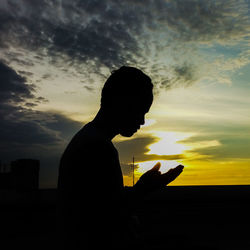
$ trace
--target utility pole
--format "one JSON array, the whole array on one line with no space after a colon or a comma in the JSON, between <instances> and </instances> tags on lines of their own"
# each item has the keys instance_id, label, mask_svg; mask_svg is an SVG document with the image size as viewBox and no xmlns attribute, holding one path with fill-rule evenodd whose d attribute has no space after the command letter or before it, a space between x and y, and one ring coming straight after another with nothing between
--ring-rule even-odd
<instances>
[{"instance_id":1,"label":"utility pole","mask_svg":"<svg viewBox=\"0 0 250 250\"><path fill-rule=\"evenodd\" d=\"M133 172L133 187L134 185L134 155L133 158L133 166L132 164Z\"/></svg>"}]
</instances>

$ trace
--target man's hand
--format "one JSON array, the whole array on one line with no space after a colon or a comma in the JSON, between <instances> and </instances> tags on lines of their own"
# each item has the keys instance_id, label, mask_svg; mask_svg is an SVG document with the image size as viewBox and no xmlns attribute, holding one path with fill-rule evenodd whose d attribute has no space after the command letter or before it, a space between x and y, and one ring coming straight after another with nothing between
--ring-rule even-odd
<instances>
[{"instance_id":1,"label":"man's hand","mask_svg":"<svg viewBox=\"0 0 250 250\"><path fill-rule=\"evenodd\" d=\"M147 191L153 191L157 189L161 188L167 185L177 178L181 173L183 170L184 166L180 165L176 167L171 169L167 172L163 174L159 171L161 164L159 161L153 168L142 175L138 181L135 186L135 188L141 189Z\"/></svg>"}]
</instances>

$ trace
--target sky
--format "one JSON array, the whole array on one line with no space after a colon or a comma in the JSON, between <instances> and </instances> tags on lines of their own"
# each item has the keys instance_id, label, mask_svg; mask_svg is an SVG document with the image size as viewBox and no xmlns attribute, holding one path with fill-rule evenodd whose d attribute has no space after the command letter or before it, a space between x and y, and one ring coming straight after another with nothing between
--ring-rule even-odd
<instances>
[{"instance_id":1,"label":"sky","mask_svg":"<svg viewBox=\"0 0 250 250\"><path fill-rule=\"evenodd\" d=\"M237 185L250 184L250 7L250 0L156 0L123 0L88 0L53 0L0 0L0 161L8 165L12 160L23 158L40 159L40 188L56 187L59 161L64 149L72 137L80 128L93 119L100 106L101 89L111 71L125 65L139 68L151 77L154 87L154 101L150 111L146 116L146 123L132 138L118 136L113 139L114 146L118 149L125 185L132 185L132 160L135 156L135 180L159 161L163 164L160 171L164 172L180 163L185 166L183 173L170 185Z\"/></svg>"}]
</instances>

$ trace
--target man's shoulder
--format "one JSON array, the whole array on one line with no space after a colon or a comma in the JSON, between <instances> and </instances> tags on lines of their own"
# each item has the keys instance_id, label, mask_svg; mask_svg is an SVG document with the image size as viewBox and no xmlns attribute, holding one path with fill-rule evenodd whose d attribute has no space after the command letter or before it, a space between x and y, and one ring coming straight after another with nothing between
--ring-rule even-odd
<instances>
[{"instance_id":1,"label":"man's shoulder","mask_svg":"<svg viewBox=\"0 0 250 250\"><path fill-rule=\"evenodd\" d=\"M94 155L98 155L104 157L104 155L108 155L115 150L112 146L113 145L111 141L107 140L98 129L95 128L90 122L83 126L73 137L67 146L63 154L62 158L63 160L67 160L68 158L73 159L73 158L77 159L83 157L91 157Z\"/></svg>"},{"instance_id":2,"label":"man's shoulder","mask_svg":"<svg viewBox=\"0 0 250 250\"><path fill-rule=\"evenodd\" d=\"M104 142L107 142L108 144L109 141L103 134L101 131L102 130L97 129L90 121L89 123L85 124L82 128L76 135L82 142L92 142L97 141L106 143Z\"/></svg>"},{"instance_id":3,"label":"man's shoulder","mask_svg":"<svg viewBox=\"0 0 250 250\"><path fill-rule=\"evenodd\" d=\"M70 143L71 147L73 145L77 147L84 148L82 147L90 149L94 147L96 149L106 147L112 147L112 142L105 137L101 130L97 129L91 122L89 122L82 127L80 131L78 131L72 139Z\"/></svg>"}]
</instances>

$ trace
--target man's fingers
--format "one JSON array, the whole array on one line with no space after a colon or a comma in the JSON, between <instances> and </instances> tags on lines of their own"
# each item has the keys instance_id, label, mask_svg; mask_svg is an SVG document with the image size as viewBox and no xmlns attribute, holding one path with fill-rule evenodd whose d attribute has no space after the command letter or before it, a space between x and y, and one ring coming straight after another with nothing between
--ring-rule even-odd
<instances>
[{"instance_id":1,"label":"man's fingers","mask_svg":"<svg viewBox=\"0 0 250 250\"><path fill-rule=\"evenodd\" d=\"M178 176L183 170L184 166L183 165L179 165L173 169L171 170L173 170L172 173L173 175L177 175Z\"/></svg>"},{"instance_id":2,"label":"man's fingers","mask_svg":"<svg viewBox=\"0 0 250 250\"><path fill-rule=\"evenodd\" d=\"M150 171L159 171L161 164L160 162L157 162L155 165Z\"/></svg>"},{"instance_id":3,"label":"man's fingers","mask_svg":"<svg viewBox=\"0 0 250 250\"><path fill-rule=\"evenodd\" d=\"M184 166L180 165L175 168L169 170L169 171L162 175L162 180L167 182L167 181L171 182L172 181L180 175L183 170Z\"/></svg>"},{"instance_id":4,"label":"man's fingers","mask_svg":"<svg viewBox=\"0 0 250 250\"><path fill-rule=\"evenodd\" d=\"M184 166L183 165L179 165L174 169L182 171L184 168Z\"/></svg>"},{"instance_id":5,"label":"man's fingers","mask_svg":"<svg viewBox=\"0 0 250 250\"><path fill-rule=\"evenodd\" d=\"M173 174L174 175L178 173L181 173L183 170L184 166L182 165L178 165L177 167L173 168L172 168L167 172L163 175L172 175Z\"/></svg>"},{"instance_id":6,"label":"man's fingers","mask_svg":"<svg viewBox=\"0 0 250 250\"><path fill-rule=\"evenodd\" d=\"M178 173L181 173L183 170L184 166L180 165L178 165L178 166L169 170L166 174L171 174L172 175L173 174L174 175Z\"/></svg>"}]
</instances>

